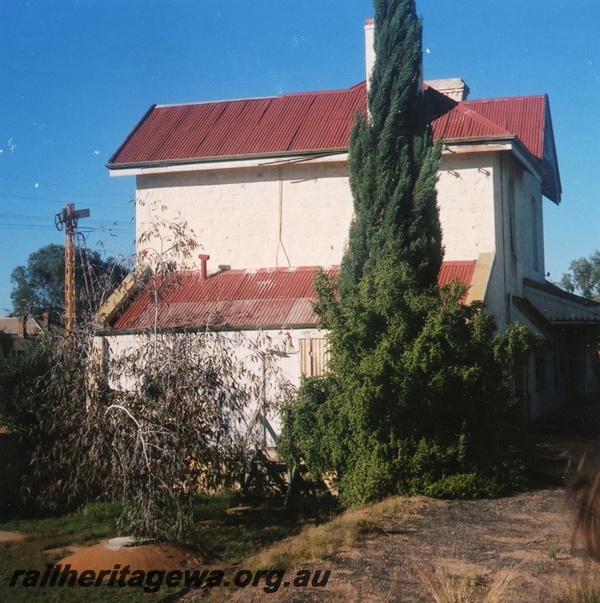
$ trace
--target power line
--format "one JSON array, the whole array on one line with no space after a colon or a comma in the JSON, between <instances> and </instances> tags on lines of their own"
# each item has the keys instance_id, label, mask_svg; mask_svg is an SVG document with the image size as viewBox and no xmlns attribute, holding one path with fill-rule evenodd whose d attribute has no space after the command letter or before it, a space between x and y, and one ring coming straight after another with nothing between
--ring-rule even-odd
<instances>
[{"instance_id":1,"label":"power line","mask_svg":"<svg viewBox=\"0 0 600 603\"><path fill-rule=\"evenodd\" d=\"M80 187L51 182L44 180L27 179L3 176L1 179L4 186L8 186L29 189L48 188L57 189L60 191L72 191L73 194L81 195L83 194L87 197L92 196L103 197L107 199L118 198L121 196L116 193L111 193L102 189L92 189L85 187ZM18 183L20 184L10 184L10 182Z\"/></svg>"},{"instance_id":2,"label":"power line","mask_svg":"<svg viewBox=\"0 0 600 603\"><path fill-rule=\"evenodd\" d=\"M47 220L39 216L7 213L0 212L0 228L18 227L23 228L42 228L51 227L52 223L49 217ZM109 222L102 220L90 220L87 223L97 231L103 230L116 233L128 233L136 229L132 221L115 221ZM10 224L5 223L10 221Z\"/></svg>"},{"instance_id":3,"label":"power line","mask_svg":"<svg viewBox=\"0 0 600 603\"><path fill-rule=\"evenodd\" d=\"M54 226L50 223L43 222L37 223L29 223L15 222L11 220L10 223L0 222L0 229L5 230L12 230L16 229L23 230L55 230ZM98 225L88 229L89 230L98 234L125 234L123 235L133 234L135 230L133 226L130 228L120 227L116 227L113 225L108 226L104 223L99 222Z\"/></svg>"},{"instance_id":4,"label":"power line","mask_svg":"<svg viewBox=\"0 0 600 603\"><path fill-rule=\"evenodd\" d=\"M28 200L37 202L50 203L56 204L56 198L49 198L40 196L36 196L0 193L0 197L10 199ZM94 202L94 207L100 207L110 209L114 209L114 205L110 205L102 204ZM89 197L89 195L86 196Z\"/></svg>"}]
</instances>

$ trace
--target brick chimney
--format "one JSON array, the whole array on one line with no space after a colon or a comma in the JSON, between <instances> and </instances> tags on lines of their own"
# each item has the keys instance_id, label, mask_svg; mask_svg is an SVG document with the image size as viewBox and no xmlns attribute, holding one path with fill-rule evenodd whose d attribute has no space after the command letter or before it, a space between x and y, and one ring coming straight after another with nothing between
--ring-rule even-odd
<instances>
[{"instance_id":1,"label":"brick chimney","mask_svg":"<svg viewBox=\"0 0 600 603\"><path fill-rule=\"evenodd\" d=\"M364 26L365 38L365 51L366 73L366 78L367 92L369 89L371 76L375 62L375 58L376 58L374 46L375 27L374 18L367 18ZM422 89L423 85L423 64L421 60L420 88Z\"/></svg>"},{"instance_id":2,"label":"brick chimney","mask_svg":"<svg viewBox=\"0 0 600 603\"><path fill-rule=\"evenodd\" d=\"M426 81L427 85L439 92L458 102L462 101L467 99L469 94L470 90L466 83L460 78L449 78L445 79L430 80Z\"/></svg>"},{"instance_id":3,"label":"brick chimney","mask_svg":"<svg viewBox=\"0 0 600 603\"><path fill-rule=\"evenodd\" d=\"M369 90L371 74L372 73L375 61L374 38L374 18L367 18L364 27L365 37L365 48L366 70L366 78L367 90Z\"/></svg>"}]
</instances>

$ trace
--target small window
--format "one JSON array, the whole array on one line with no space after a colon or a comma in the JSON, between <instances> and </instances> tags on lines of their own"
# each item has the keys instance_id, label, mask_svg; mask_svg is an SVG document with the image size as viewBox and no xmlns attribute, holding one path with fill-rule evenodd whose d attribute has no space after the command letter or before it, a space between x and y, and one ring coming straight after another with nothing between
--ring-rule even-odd
<instances>
[{"instance_id":1,"label":"small window","mask_svg":"<svg viewBox=\"0 0 600 603\"><path fill-rule=\"evenodd\" d=\"M324 338L307 338L305 339L300 339L300 355L301 371L304 376L319 376L325 374L327 363L329 359L329 352L327 342Z\"/></svg>"}]
</instances>

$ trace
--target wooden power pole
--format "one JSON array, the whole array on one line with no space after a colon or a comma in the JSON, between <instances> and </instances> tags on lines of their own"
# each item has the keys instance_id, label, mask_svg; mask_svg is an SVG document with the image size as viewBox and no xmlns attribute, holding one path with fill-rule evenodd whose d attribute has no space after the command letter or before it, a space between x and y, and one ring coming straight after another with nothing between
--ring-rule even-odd
<instances>
[{"instance_id":1,"label":"wooden power pole","mask_svg":"<svg viewBox=\"0 0 600 603\"><path fill-rule=\"evenodd\" d=\"M65 230L65 333L65 337L69 336L76 326L76 299L75 276L75 237L79 218L85 218L90 216L90 209L75 210L74 204L69 203L65 207L55 218L55 223L58 230Z\"/></svg>"}]
</instances>

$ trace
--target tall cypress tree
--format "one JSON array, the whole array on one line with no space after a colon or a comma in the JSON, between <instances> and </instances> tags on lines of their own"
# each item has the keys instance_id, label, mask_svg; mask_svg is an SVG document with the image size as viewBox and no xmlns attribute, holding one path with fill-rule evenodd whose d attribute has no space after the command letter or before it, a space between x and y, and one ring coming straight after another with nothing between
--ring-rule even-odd
<instances>
[{"instance_id":1,"label":"tall cypress tree","mask_svg":"<svg viewBox=\"0 0 600 603\"><path fill-rule=\"evenodd\" d=\"M405 263L418 286L424 287L435 284L442 259L441 232L437 210L435 186L440 147L433 145L426 104L421 86L422 44L422 22L417 16L414 0L375 0L375 63L371 78L368 100L369 114L359 116L351 134L349 158L350 183L354 200L354 218L350 230L348 247L342 263L339 281L342 295L358 283L364 274L373 270L383 253L394 254L396 261Z\"/></svg>"},{"instance_id":2,"label":"tall cypress tree","mask_svg":"<svg viewBox=\"0 0 600 603\"><path fill-rule=\"evenodd\" d=\"M481 312L481 305L461 305L464 289L457 285L441 289L435 286L443 255L435 186L441 148L433 143L420 81L422 25L416 14L414 0L375 0L375 49L377 53L368 100L369 115L359 117L351 135L349 167L355 214L337 285L322 274L316 279L317 301L315 308L321 327L327 329L331 355L326 376L304 380L296 404L286 409L278 448L288 461L303 459L311 471L336 475L342 505L354 505L395 492L448 496L493 496L519 485L523 474L518 452L508 435L517 420L504 374L508 349L515 351L526 338L521 329L502 340L496 339L494 318Z\"/></svg>"}]
</instances>

